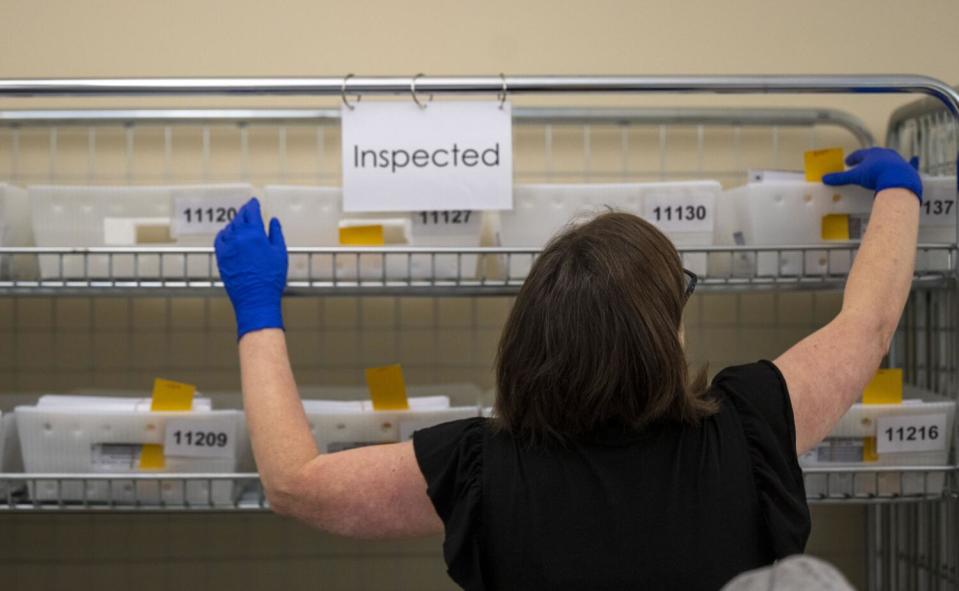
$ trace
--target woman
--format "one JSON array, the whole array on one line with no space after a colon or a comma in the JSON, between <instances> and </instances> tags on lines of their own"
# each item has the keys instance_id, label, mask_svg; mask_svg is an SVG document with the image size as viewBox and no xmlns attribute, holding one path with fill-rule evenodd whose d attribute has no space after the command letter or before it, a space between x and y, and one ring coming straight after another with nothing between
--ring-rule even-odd
<instances>
[{"instance_id":1,"label":"woman","mask_svg":"<svg viewBox=\"0 0 959 591\"><path fill-rule=\"evenodd\" d=\"M842 308L834 320L774 360L727 368L706 389L703 376L688 380L681 331L683 305L693 288L670 241L648 223L627 214L606 214L555 237L534 264L506 323L498 356L495 419L467 419L417 431L412 441L320 455L312 438L291 370L284 338L280 301L286 278L287 256L280 225L274 218L265 234L256 199L216 238L219 268L237 316L244 402L258 468L272 508L336 534L366 538L392 538L445 533L444 553L451 577L466 589L534 589L717 588L737 574L803 550L811 527L797 456L820 441L861 393L886 353L907 297L912 279L922 187L917 172L893 151L875 148L850 155L851 170L825 177L826 184L857 184L877 192L868 228L848 278Z\"/></svg>"}]
</instances>

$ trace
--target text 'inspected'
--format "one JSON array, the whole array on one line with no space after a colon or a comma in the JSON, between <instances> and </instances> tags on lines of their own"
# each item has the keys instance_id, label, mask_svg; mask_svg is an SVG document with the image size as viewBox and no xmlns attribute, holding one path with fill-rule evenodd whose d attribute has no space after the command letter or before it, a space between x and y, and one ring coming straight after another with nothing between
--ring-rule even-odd
<instances>
[{"instance_id":1,"label":"text 'inspected'","mask_svg":"<svg viewBox=\"0 0 959 591\"><path fill-rule=\"evenodd\" d=\"M512 117L509 103L469 101L430 101L423 107L406 101L357 103L353 108L344 107L342 112L343 203L346 212L483 210L512 209Z\"/></svg>"}]
</instances>

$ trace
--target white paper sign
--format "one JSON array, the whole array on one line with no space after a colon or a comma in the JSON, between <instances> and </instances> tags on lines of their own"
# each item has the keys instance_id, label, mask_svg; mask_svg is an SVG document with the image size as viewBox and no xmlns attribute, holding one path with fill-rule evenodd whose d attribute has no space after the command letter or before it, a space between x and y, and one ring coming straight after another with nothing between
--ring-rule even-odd
<instances>
[{"instance_id":1,"label":"white paper sign","mask_svg":"<svg viewBox=\"0 0 959 591\"><path fill-rule=\"evenodd\" d=\"M205 420L193 418L188 420L179 420L175 419L167 421L165 429L164 446L164 456L170 456L207 458L214 457L233 457L236 444L234 423L221 420Z\"/></svg>"},{"instance_id":2,"label":"white paper sign","mask_svg":"<svg viewBox=\"0 0 959 591\"><path fill-rule=\"evenodd\" d=\"M357 103L353 109L342 108L343 208L347 212L390 211L427 211L512 209L512 121L510 104L497 101L479 102L430 101L424 109L409 100L398 102Z\"/></svg>"},{"instance_id":3,"label":"white paper sign","mask_svg":"<svg viewBox=\"0 0 959 591\"><path fill-rule=\"evenodd\" d=\"M879 417L877 421L877 454L890 453L940 451L945 449L952 434L946 432L946 413L925 415L904 415Z\"/></svg>"},{"instance_id":4,"label":"white paper sign","mask_svg":"<svg viewBox=\"0 0 959 591\"><path fill-rule=\"evenodd\" d=\"M653 193L646 196L644 201L643 214L644 219L655 225L664 232L713 232L715 221L715 194L710 192L692 192L685 194L665 193L661 194Z\"/></svg>"},{"instance_id":5,"label":"white paper sign","mask_svg":"<svg viewBox=\"0 0 959 591\"><path fill-rule=\"evenodd\" d=\"M250 197L240 194L228 195L191 196L173 197L173 221L171 227L171 235L175 237L189 235L210 235L215 234L234 218L240 209Z\"/></svg>"}]
</instances>

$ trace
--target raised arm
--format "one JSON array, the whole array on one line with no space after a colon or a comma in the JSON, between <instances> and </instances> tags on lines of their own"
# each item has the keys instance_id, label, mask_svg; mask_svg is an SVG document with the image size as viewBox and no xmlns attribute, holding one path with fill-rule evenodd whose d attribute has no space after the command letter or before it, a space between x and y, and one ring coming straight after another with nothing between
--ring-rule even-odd
<instances>
[{"instance_id":1,"label":"raised arm","mask_svg":"<svg viewBox=\"0 0 959 591\"><path fill-rule=\"evenodd\" d=\"M852 153L846 161L855 168L823 177L827 185L857 184L877 192L866 232L847 279L841 311L830 323L798 343L775 360L785 379L789 391L795 417L798 453L805 452L824 438L862 392L875 373L888 350L910 291L915 259L922 188L918 173L893 150L873 148Z\"/></svg>"},{"instance_id":2,"label":"raised arm","mask_svg":"<svg viewBox=\"0 0 959 591\"><path fill-rule=\"evenodd\" d=\"M215 246L220 273L236 314L244 407L257 466L266 495L274 511L301 519L315 526L338 534L368 538L398 537L441 533L443 526L432 505L410 443L371 446L332 454L319 454L298 393L287 352L281 310L281 297L286 281L288 259L280 223L271 219L269 235L264 231L259 202L254 198L242 208L235 219L217 235Z\"/></svg>"}]
</instances>

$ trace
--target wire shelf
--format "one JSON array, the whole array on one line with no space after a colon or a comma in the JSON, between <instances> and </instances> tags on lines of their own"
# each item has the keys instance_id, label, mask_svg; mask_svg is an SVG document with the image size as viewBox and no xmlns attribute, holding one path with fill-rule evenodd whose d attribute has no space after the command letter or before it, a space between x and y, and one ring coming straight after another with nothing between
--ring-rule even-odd
<instances>
[{"instance_id":1,"label":"wire shelf","mask_svg":"<svg viewBox=\"0 0 959 591\"><path fill-rule=\"evenodd\" d=\"M0 474L0 511L182 511L261 511L269 509L258 475L252 473L165 474Z\"/></svg>"},{"instance_id":2,"label":"wire shelf","mask_svg":"<svg viewBox=\"0 0 959 591\"><path fill-rule=\"evenodd\" d=\"M886 144L905 155L918 157L920 170L928 174L934 175L955 176L957 163L956 156L959 146L959 129L952 115L943 104L935 100L921 99L900 107L890 117L887 128Z\"/></svg>"},{"instance_id":3,"label":"wire shelf","mask_svg":"<svg viewBox=\"0 0 959 591\"><path fill-rule=\"evenodd\" d=\"M42 474L8 473L0 475L0 511L19 512L27 511L38 512L161 512L166 511L191 512L266 511L270 508L257 473L151 474L146 473L126 474ZM918 467L884 467L820 468L804 470L808 502L813 503L874 503L913 502L941 498L948 494L951 479L957 470L956 466L922 466Z\"/></svg>"},{"instance_id":4,"label":"wire shelf","mask_svg":"<svg viewBox=\"0 0 959 591\"><path fill-rule=\"evenodd\" d=\"M287 295L505 295L516 293L540 250L536 248L487 247L464 248L452 247L356 248L328 247L291 247ZM10 258L19 272L0 280L0 295L206 295L221 293L222 284L216 270L214 249L205 247L123 248L0 247L0 261ZM679 247L684 262L700 275L699 288L708 291L772 289L829 289L842 287L859 244L843 243L834 245L811 245L760 247L730 246ZM915 282L923 286L943 285L955 275L956 245L926 244L919 246ZM33 267L32 279L21 271Z\"/></svg>"},{"instance_id":5,"label":"wire shelf","mask_svg":"<svg viewBox=\"0 0 959 591\"><path fill-rule=\"evenodd\" d=\"M951 493L951 480L958 467L952 466L866 466L854 467L804 468L804 476L808 501L822 503L857 502L919 501L940 498Z\"/></svg>"}]
</instances>

